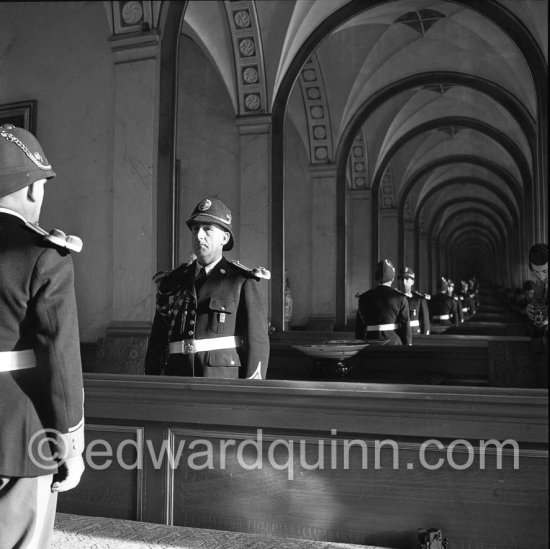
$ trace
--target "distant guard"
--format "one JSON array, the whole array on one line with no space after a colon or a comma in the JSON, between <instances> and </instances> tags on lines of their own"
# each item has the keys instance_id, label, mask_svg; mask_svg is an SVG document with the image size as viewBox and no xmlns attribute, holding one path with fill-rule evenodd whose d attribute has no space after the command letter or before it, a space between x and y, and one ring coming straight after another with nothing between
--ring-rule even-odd
<instances>
[{"instance_id":1,"label":"distant guard","mask_svg":"<svg viewBox=\"0 0 550 549\"><path fill-rule=\"evenodd\" d=\"M430 321L427 301L429 297L417 291L413 291L412 288L415 282L415 274L410 267L406 266L400 271L398 278L399 289L406 295L409 305L409 314L411 330L413 335L417 334L430 335Z\"/></svg>"},{"instance_id":2,"label":"distant guard","mask_svg":"<svg viewBox=\"0 0 550 549\"><path fill-rule=\"evenodd\" d=\"M437 286L438 291L437 294L431 296L429 303L430 320L433 328L434 325L443 326L459 326L458 312L456 302L452 297L448 295L448 282L445 277L441 277L438 281Z\"/></svg>"},{"instance_id":3,"label":"distant guard","mask_svg":"<svg viewBox=\"0 0 550 549\"><path fill-rule=\"evenodd\" d=\"M198 204L186 222L192 234L193 252L196 259L169 272L156 275L155 280L158 284L157 307L146 355L145 374L201 377L265 379L268 365L269 345L267 317L260 291L260 280L269 278L269 271L261 267L250 269L236 261L226 259L222 252L232 250L234 243L231 211L221 200L209 196Z\"/></svg>"},{"instance_id":4,"label":"distant guard","mask_svg":"<svg viewBox=\"0 0 550 549\"><path fill-rule=\"evenodd\" d=\"M358 311L356 321L356 335L357 339L374 340L388 340L390 345L412 345L412 336L409 318L409 305L406 297L403 293L391 287L395 277L395 268L389 260L384 259L377 264L375 275L378 285L374 288L359 295Z\"/></svg>"}]
</instances>

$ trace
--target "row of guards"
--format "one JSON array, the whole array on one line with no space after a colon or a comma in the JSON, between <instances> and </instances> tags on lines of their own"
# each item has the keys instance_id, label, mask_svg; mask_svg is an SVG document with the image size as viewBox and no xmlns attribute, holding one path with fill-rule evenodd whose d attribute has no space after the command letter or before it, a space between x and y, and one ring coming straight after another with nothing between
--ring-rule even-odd
<instances>
[{"instance_id":1,"label":"row of guards","mask_svg":"<svg viewBox=\"0 0 550 549\"><path fill-rule=\"evenodd\" d=\"M475 314L479 306L479 295L478 284L475 276L460 282L460 290L456 293L454 282L448 278L442 276L438 281L437 293L433 295L421 293L413 289L416 274L407 266L400 270L398 277L398 289L392 287L397 272L391 261L384 259L377 264L375 275L377 287L356 295L359 301L355 329L356 338L367 340L384 340L391 345L412 345L412 337L416 334L430 335L432 325L443 326L457 326Z\"/></svg>"}]
</instances>

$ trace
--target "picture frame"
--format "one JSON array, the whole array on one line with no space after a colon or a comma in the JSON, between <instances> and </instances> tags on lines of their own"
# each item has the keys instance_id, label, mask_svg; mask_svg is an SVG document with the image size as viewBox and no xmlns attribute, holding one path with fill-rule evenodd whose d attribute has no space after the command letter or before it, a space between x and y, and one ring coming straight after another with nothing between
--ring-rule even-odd
<instances>
[{"instance_id":1,"label":"picture frame","mask_svg":"<svg viewBox=\"0 0 550 549\"><path fill-rule=\"evenodd\" d=\"M28 100L0 105L0 125L7 124L13 124L14 126L21 127L36 135L36 126L37 100Z\"/></svg>"}]
</instances>

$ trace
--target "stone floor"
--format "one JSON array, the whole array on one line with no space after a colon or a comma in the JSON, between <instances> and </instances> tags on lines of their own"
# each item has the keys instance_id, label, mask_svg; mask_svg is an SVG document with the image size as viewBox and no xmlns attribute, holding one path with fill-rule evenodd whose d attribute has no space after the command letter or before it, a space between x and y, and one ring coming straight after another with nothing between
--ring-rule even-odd
<instances>
[{"instance_id":1,"label":"stone floor","mask_svg":"<svg viewBox=\"0 0 550 549\"><path fill-rule=\"evenodd\" d=\"M190 549L384 549L371 546L295 539L263 536L254 534L172 526L125 520L57 513L54 533L50 549L171 549L175 548Z\"/></svg>"}]
</instances>

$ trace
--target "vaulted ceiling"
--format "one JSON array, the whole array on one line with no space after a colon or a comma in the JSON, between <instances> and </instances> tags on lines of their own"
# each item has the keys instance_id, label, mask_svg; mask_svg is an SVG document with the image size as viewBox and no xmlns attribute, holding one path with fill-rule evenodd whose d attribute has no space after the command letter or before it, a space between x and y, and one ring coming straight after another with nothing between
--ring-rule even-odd
<instances>
[{"instance_id":1,"label":"vaulted ceiling","mask_svg":"<svg viewBox=\"0 0 550 549\"><path fill-rule=\"evenodd\" d=\"M238 117L284 111L287 123L293 123L310 155L309 164L344 163L348 193L364 188L373 192L372 224L378 224L378 210L387 207L399 210L400 222L413 221L418 232L425 230L430 241L446 242L446 252L452 251L459 261L489 254L493 258L510 243L521 249L544 231L546 207L539 204L546 167L544 144L546 137L546 86L548 51L547 0L408 0L363 2L350 0L312 1L230 1L188 1L182 31L198 42L218 69ZM390 201L383 203L378 196L382 185L391 185Z\"/></svg>"}]
</instances>

